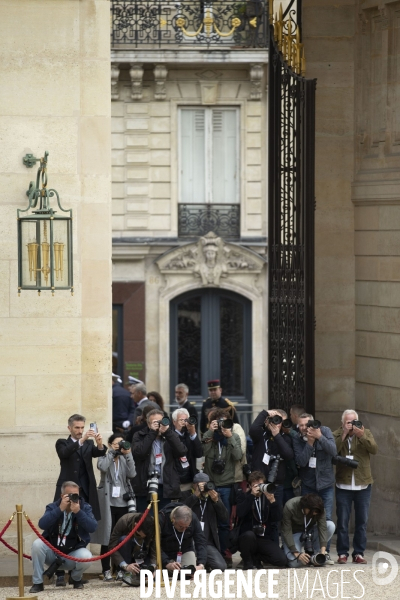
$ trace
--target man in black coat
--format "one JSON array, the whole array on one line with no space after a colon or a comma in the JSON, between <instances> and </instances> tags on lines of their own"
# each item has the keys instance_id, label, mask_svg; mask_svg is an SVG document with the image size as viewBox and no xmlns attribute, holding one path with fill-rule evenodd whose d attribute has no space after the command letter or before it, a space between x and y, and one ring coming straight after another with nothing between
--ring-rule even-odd
<instances>
[{"instance_id":1,"label":"man in black coat","mask_svg":"<svg viewBox=\"0 0 400 600\"><path fill-rule=\"evenodd\" d=\"M54 501L57 501L60 497L62 484L66 481L74 481L80 486L80 496L91 505L95 517L98 522L101 518L100 509L98 499L96 482L93 469L92 459L105 455L107 450L103 443L101 433L90 429L84 433L85 423L86 418L78 414L73 414L68 421L68 428L70 432L70 436L66 439L58 439L55 446L57 454L60 460L60 474L57 482Z\"/></svg>"},{"instance_id":2,"label":"man in black coat","mask_svg":"<svg viewBox=\"0 0 400 600\"><path fill-rule=\"evenodd\" d=\"M282 507L276 501L273 493L259 491L259 485L265 483L265 476L259 471L253 471L248 478L250 489L245 493L240 489L238 493L236 514L240 522L240 527L238 544L243 561L243 569L262 568L261 561L266 562L278 567L283 567L287 566L287 560L284 552L274 540L275 530L275 524L281 520L283 515Z\"/></svg>"},{"instance_id":3,"label":"man in black coat","mask_svg":"<svg viewBox=\"0 0 400 600\"><path fill-rule=\"evenodd\" d=\"M188 506L180 505L168 504L160 513L159 517L160 523L162 568L169 571L180 570L181 566L193 566L198 570L204 569L207 558L207 546L205 538L199 522L196 516Z\"/></svg>"},{"instance_id":4,"label":"man in black coat","mask_svg":"<svg viewBox=\"0 0 400 600\"><path fill-rule=\"evenodd\" d=\"M118 382L113 379L112 382L112 410L113 432L124 433L130 430L134 422L135 405L130 392L123 387Z\"/></svg>"},{"instance_id":5,"label":"man in black coat","mask_svg":"<svg viewBox=\"0 0 400 600\"><path fill-rule=\"evenodd\" d=\"M219 495L215 489L209 490L205 488L205 484L210 481L207 474L200 472L194 476L192 491L183 493L183 500L186 505L190 507L199 520L202 529L207 543L207 557L206 568L210 570L219 569L223 571L226 569L226 562L220 551L220 544L218 532L218 524L222 522L228 522L228 512Z\"/></svg>"},{"instance_id":6,"label":"man in black coat","mask_svg":"<svg viewBox=\"0 0 400 600\"><path fill-rule=\"evenodd\" d=\"M180 486L182 492L191 489L191 485L194 477L197 472L196 463L196 459L203 457L203 446L197 433L194 424L188 423L189 414L187 410L183 408L178 408L172 413L171 417L174 431L179 437L182 442L188 449L187 455L175 460L177 468L179 473L181 485Z\"/></svg>"},{"instance_id":7,"label":"man in black coat","mask_svg":"<svg viewBox=\"0 0 400 600\"><path fill-rule=\"evenodd\" d=\"M210 395L207 399L203 401L201 416L200 427L201 433L205 433L207 430L207 423L208 425L207 415L210 409L217 408L228 409L231 417L235 424L239 422L234 405L227 399L222 397L222 389L220 385L220 381L217 379L208 381L208 390Z\"/></svg>"},{"instance_id":8,"label":"man in black coat","mask_svg":"<svg viewBox=\"0 0 400 600\"><path fill-rule=\"evenodd\" d=\"M168 425L160 425L165 413L160 409L154 409L147 414L147 426L143 429L134 434L132 442L132 452L135 463L137 474L132 481L137 500L137 511L142 512L147 508L147 483L150 473L157 472L159 476L158 480L159 484L158 491L160 509L172 500L181 498L180 479L175 460L187 455L188 450L179 437Z\"/></svg>"},{"instance_id":9,"label":"man in black coat","mask_svg":"<svg viewBox=\"0 0 400 600\"><path fill-rule=\"evenodd\" d=\"M188 399L189 389L187 385L183 383L179 383L175 388L175 399L179 407L186 409L189 413L190 417L195 417L198 422L198 415L196 407L190 403ZM198 424L196 424L196 432L198 428Z\"/></svg>"}]
</instances>

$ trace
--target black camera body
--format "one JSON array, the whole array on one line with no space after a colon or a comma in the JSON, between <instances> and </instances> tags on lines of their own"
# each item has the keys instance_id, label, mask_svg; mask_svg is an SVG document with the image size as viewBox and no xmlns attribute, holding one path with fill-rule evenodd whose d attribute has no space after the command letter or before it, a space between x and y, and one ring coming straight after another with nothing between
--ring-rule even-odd
<instances>
[{"instance_id":1,"label":"black camera body","mask_svg":"<svg viewBox=\"0 0 400 600\"><path fill-rule=\"evenodd\" d=\"M182 579L180 578L187 576L190 580L194 575L194 574L196 571L196 567L193 565L182 565L178 574L178 579ZM188 570L190 571L190 575L184 574L186 575L184 575L180 572L184 570Z\"/></svg>"},{"instance_id":2,"label":"black camera body","mask_svg":"<svg viewBox=\"0 0 400 600\"><path fill-rule=\"evenodd\" d=\"M187 420L187 423L190 425L197 425L198 422L196 417L194 416L189 416Z\"/></svg>"},{"instance_id":3,"label":"black camera body","mask_svg":"<svg viewBox=\"0 0 400 600\"><path fill-rule=\"evenodd\" d=\"M228 418L224 419L221 419L217 420L218 425L218 429L224 428L225 429L232 429L233 427L233 420Z\"/></svg>"},{"instance_id":4,"label":"black camera body","mask_svg":"<svg viewBox=\"0 0 400 600\"><path fill-rule=\"evenodd\" d=\"M259 536L264 536L265 530L264 526L261 524L257 524L252 527L252 529L255 535L261 537Z\"/></svg>"},{"instance_id":5,"label":"black camera body","mask_svg":"<svg viewBox=\"0 0 400 600\"><path fill-rule=\"evenodd\" d=\"M267 419L268 423L275 424L273 425L278 425L282 423L283 422L283 418L279 415L274 415L272 416L268 415Z\"/></svg>"},{"instance_id":6,"label":"black camera body","mask_svg":"<svg viewBox=\"0 0 400 600\"><path fill-rule=\"evenodd\" d=\"M310 556L310 564L316 567L324 566L326 561L326 556L321 553L314 553L314 549L312 539L312 535L311 531L306 531L301 534L300 540L303 544L305 553Z\"/></svg>"},{"instance_id":7,"label":"black camera body","mask_svg":"<svg viewBox=\"0 0 400 600\"><path fill-rule=\"evenodd\" d=\"M115 455L118 456L122 455L121 449L122 450L129 450L131 447L131 443L125 440L122 440L118 443L119 449L115 451Z\"/></svg>"},{"instance_id":8,"label":"black camera body","mask_svg":"<svg viewBox=\"0 0 400 600\"><path fill-rule=\"evenodd\" d=\"M284 428L291 429L293 427L293 423L290 418L287 418L282 421L282 427Z\"/></svg>"},{"instance_id":9,"label":"black camera body","mask_svg":"<svg viewBox=\"0 0 400 600\"><path fill-rule=\"evenodd\" d=\"M309 427L315 429L319 429L321 426L321 422L318 420L309 420L307 423L306 427L309 428Z\"/></svg>"},{"instance_id":10,"label":"black camera body","mask_svg":"<svg viewBox=\"0 0 400 600\"><path fill-rule=\"evenodd\" d=\"M214 473L218 475L222 475L224 472L226 464L226 461L221 459L214 459L212 464L211 469Z\"/></svg>"},{"instance_id":11,"label":"black camera body","mask_svg":"<svg viewBox=\"0 0 400 600\"><path fill-rule=\"evenodd\" d=\"M79 503L79 494L75 493L70 493L68 495L70 502L77 503Z\"/></svg>"},{"instance_id":12,"label":"black camera body","mask_svg":"<svg viewBox=\"0 0 400 600\"><path fill-rule=\"evenodd\" d=\"M362 422L359 420L355 420L351 421L351 423L353 427L362 428L363 426Z\"/></svg>"},{"instance_id":13,"label":"black camera body","mask_svg":"<svg viewBox=\"0 0 400 600\"><path fill-rule=\"evenodd\" d=\"M163 426L169 426L171 422L169 418L169 417L164 416L160 421L159 424Z\"/></svg>"},{"instance_id":14,"label":"black camera body","mask_svg":"<svg viewBox=\"0 0 400 600\"><path fill-rule=\"evenodd\" d=\"M338 455L336 457L332 457L331 461L333 465L341 465L350 467L354 469L358 468L358 461L347 457L343 457Z\"/></svg>"},{"instance_id":15,"label":"black camera body","mask_svg":"<svg viewBox=\"0 0 400 600\"><path fill-rule=\"evenodd\" d=\"M213 482L211 481L207 481L209 482L205 482L204 491L210 491L215 490L215 486Z\"/></svg>"},{"instance_id":16,"label":"black camera body","mask_svg":"<svg viewBox=\"0 0 400 600\"><path fill-rule=\"evenodd\" d=\"M273 461L272 462L268 475L267 479L268 483L275 483L275 482L277 478L279 466L280 462L283 461L279 454L277 455L271 455L270 457L270 461Z\"/></svg>"}]
</instances>

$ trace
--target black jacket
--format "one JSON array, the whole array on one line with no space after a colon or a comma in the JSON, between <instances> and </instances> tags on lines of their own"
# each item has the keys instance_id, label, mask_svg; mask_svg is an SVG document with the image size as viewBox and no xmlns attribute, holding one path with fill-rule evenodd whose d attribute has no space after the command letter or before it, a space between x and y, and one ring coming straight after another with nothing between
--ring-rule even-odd
<instances>
[{"instance_id":1,"label":"black jacket","mask_svg":"<svg viewBox=\"0 0 400 600\"><path fill-rule=\"evenodd\" d=\"M159 515L161 539L161 549L162 565L164 569L169 562L175 562L177 558L177 554L179 550L179 546L170 517L170 511L178 505L176 504L169 504L161 511ZM185 531L182 540L181 552L184 553L190 551L194 551L196 555L196 565L201 564L205 566L207 559L207 544L197 516L193 514L191 525ZM180 541L182 534L177 532Z\"/></svg>"},{"instance_id":2,"label":"black jacket","mask_svg":"<svg viewBox=\"0 0 400 600\"><path fill-rule=\"evenodd\" d=\"M105 455L107 451L106 445L103 446L103 450L99 450L92 440L86 440L80 448L79 441L74 442L70 436L66 439L57 439L55 447L60 461L61 471L56 486L54 501L59 500L61 493L61 486L64 481L73 481L83 488L82 483L79 478L80 463L83 459L88 478L88 490L84 490L88 495L89 504L91 505L96 521L101 519L100 509L98 500L96 479L94 475L92 459Z\"/></svg>"},{"instance_id":3,"label":"black jacket","mask_svg":"<svg viewBox=\"0 0 400 600\"><path fill-rule=\"evenodd\" d=\"M214 401L213 399L209 398L203 401L202 409L201 414L200 427L201 433L205 433L207 429L207 422L208 424L207 413L210 408L217 408L226 409L228 408L232 410L232 405L227 402L222 396L218 400ZM237 415L236 410L233 410L233 419L234 423L239 423Z\"/></svg>"},{"instance_id":4,"label":"black jacket","mask_svg":"<svg viewBox=\"0 0 400 600\"><path fill-rule=\"evenodd\" d=\"M175 432L170 427L163 436L165 440L164 446L165 460L163 467L163 497L174 499L181 497L180 484L180 477L175 463L175 459L186 455L188 451L186 447ZM132 442L132 452L135 463L137 474L132 481L136 496L147 496L147 482L149 473L150 461L153 443L157 437L157 431L151 430L147 427L135 433Z\"/></svg>"},{"instance_id":5,"label":"black jacket","mask_svg":"<svg viewBox=\"0 0 400 600\"><path fill-rule=\"evenodd\" d=\"M220 552L220 544L218 532L218 524L228 522L228 512L220 497L216 503L208 497L203 517L205 525L203 532L207 543L215 546ZM204 503L204 499L198 497L190 491L188 492L183 492L183 502L192 509L193 512L197 517L200 522L201 516L200 500Z\"/></svg>"},{"instance_id":6,"label":"black jacket","mask_svg":"<svg viewBox=\"0 0 400 600\"><path fill-rule=\"evenodd\" d=\"M246 493L239 489L237 496L237 504L236 513L241 522L240 529L240 536L247 531L252 530L253 526L260 523L258 512L254 502L255 496L248 491ZM273 534L275 530L271 531L271 523L281 521L283 514L283 510L280 504L276 500L272 505L263 493L261 496L261 508L262 524L265 525L265 533L264 537L267 539L273 539Z\"/></svg>"},{"instance_id":7,"label":"black jacket","mask_svg":"<svg viewBox=\"0 0 400 600\"><path fill-rule=\"evenodd\" d=\"M114 384L112 390L112 414L113 428L118 427L122 428L122 423L127 420L129 420L132 426L134 422L134 415L135 409L133 400L129 391L117 384Z\"/></svg>"},{"instance_id":8,"label":"black jacket","mask_svg":"<svg viewBox=\"0 0 400 600\"><path fill-rule=\"evenodd\" d=\"M269 431L264 429L263 425L269 413L265 409L256 418L250 428L249 434L253 441L253 449L251 467L252 471L258 470L262 472L267 478L272 464L272 460L267 466L263 461L264 454L266 453L266 442L268 447L268 451L270 455L278 455L285 460L280 462L276 482L278 484L283 484L286 476L286 460L293 459L294 455L291 436L279 433L274 439Z\"/></svg>"},{"instance_id":9,"label":"black jacket","mask_svg":"<svg viewBox=\"0 0 400 600\"><path fill-rule=\"evenodd\" d=\"M179 458L175 459L176 466L179 474L181 483L192 483L194 476L198 471L196 467L196 459L203 457L203 446L197 433L195 440L191 440L189 434L186 430L182 436L175 431L175 434L186 447L188 451L186 455L189 465L186 469L182 467L182 462Z\"/></svg>"}]
</instances>

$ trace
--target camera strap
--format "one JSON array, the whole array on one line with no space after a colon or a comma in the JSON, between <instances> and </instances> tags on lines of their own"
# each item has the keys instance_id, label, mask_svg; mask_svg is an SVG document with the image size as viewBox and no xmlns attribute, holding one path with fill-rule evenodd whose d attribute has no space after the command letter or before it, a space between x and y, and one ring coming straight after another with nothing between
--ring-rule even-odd
<instances>
[{"instance_id":1,"label":"camera strap","mask_svg":"<svg viewBox=\"0 0 400 600\"><path fill-rule=\"evenodd\" d=\"M207 497L204 501L204 505L199 498L199 504L201 513L200 520L200 525L203 531L204 531L204 514L207 504L208 499Z\"/></svg>"},{"instance_id":2,"label":"camera strap","mask_svg":"<svg viewBox=\"0 0 400 600\"><path fill-rule=\"evenodd\" d=\"M313 519L313 517L310 518L308 522L307 523L306 517L304 514L304 521L305 531L307 534L307 530L310 524Z\"/></svg>"},{"instance_id":3,"label":"camera strap","mask_svg":"<svg viewBox=\"0 0 400 600\"><path fill-rule=\"evenodd\" d=\"M218 455L218 460L221 460L222 454L222 447L220 442L218 442L218 450L219 448Z\"/></svg>"},{"instance_id":4,"label":"camera strap","mask_svg":"<svg viewBox=\"0 0 400 600\"><path fill-rule=\"evenodd\" d=\"M263 524L262 517L262 510L261 501L262 497L257 498L257 497L254 498L255 504L255 506L259 517L259 521L261 525Z\"/></svg>"},{"instance_id":5,"label":"camera strap","mask_svg":"<svg viewBox=\"0 0 400 600\"><path fill-rule=\"evenodd\" d=\"M64 516L62 525L60 522L59 527L59 533L57 542L57 546L65 546L66 544L66 538L70 532L72 527L72 517L73 513L70 513L68 517L67 515L68 514L64 512ZM63 532L62 529L63 525L64 527Z\"/></svg>"},{"instance_id":6,"label":"camera strap","mask_svg":"<svg viewBox=\"0 0 400 600\"><path fill-rule=\"evenodd\" d=\"M115 483L117 484L119 478L120 464L120 459L119 461L116 457L114 460L115 478Z\"/></svg>"},{"instance_id":7,"label":"camera strap","mask_svg":"<svg viewBox=\"0 0 400 600\"><path fill-rule=\"evenodd\" d=\"M173 526L174 533L176 538L178 542L179 548L178 557L180 554L180 558L182 556L182 552L181 551L184 534L186 532L182 532L181 538L180 541L176 531L175 527ZM180 562L178 559L177 562Z\"/></svg>"}]
</instances>

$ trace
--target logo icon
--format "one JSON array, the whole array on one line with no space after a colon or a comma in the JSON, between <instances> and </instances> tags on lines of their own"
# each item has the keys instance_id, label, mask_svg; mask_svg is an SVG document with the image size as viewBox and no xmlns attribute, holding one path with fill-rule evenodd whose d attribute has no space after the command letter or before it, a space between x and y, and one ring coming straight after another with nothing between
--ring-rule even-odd
<instances>
[{"instance_id":1,"label":"logo icon","mask_svg":"<svg viewBox=\"0 0 400 600\"><path fill-rule=\"evenodd\" d=\"M398 574L399 566L396 559L392 554L382 551L378 551L373 555L372 562L372 576L373 582L377 585L388 585L394 581Z\"/></svg>"}]
</instances>

